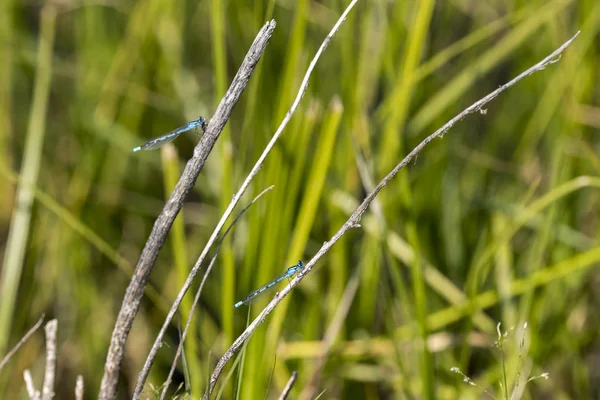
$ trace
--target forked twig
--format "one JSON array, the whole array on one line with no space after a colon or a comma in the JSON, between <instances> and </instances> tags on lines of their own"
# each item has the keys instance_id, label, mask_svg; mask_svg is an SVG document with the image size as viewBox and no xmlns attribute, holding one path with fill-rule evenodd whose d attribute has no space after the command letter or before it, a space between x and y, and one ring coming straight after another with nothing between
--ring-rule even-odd
<instances>
[{"instance_id":1,"label":"forked twig","mask_svg":"<svg viewBox=\"0 0 600 400\"><path fill-rule=\"evenodd\" d=\"M24 372L24 378L26 386L26 389L31 400L52 400L54 397L54 387L56 372L56 353L57 355L56 344L57 320L53 319L45 325L46 341L46 361L44 379L41 395L35 387L31 373L27 368ZM30 332L35 331L39 326L43 320L43 315L42 317Z\"/></svg>"},{"instance_id":2,"label":"forked twig","mask_svg":"<svg viewBox=\"0 0 600 400\"><path fill-rule=\"evenodd\" d=\"M320 249L291 282L279 292L274 297L266 306L255 319L233 343L218 362L210 378L209 386L202 399L207 399L211 394L218 379L227 363L257 328L264 322L266 318L291 290L299 284L305 276L311 272L315 265L349 229L359 227L361 217L378 194L400 170L406 166L410 161L422 151L425 146L435 139L442 136L458 122L468 115L475 112L484 111L482 107L494 99L501 93L511 87L524 78L558 61L558 57L572 42L579 35L578 31L574 36L543 60L473 104L464 110L426 138L418 145L382 179L375 189L368 195L344 224L333 236L330 240L325 242Z\"/></svg>"}]
</instances>

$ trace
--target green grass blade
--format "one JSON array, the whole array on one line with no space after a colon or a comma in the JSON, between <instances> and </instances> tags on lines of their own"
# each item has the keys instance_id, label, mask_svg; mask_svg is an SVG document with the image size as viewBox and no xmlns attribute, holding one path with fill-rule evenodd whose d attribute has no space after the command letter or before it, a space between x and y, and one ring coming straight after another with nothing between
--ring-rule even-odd
<instances>
[{"instance_id":1,"label":"green grass blade","mask_svg":"<svg viewBox=\"0 0 600 400\"><path fill-rule=\"evenodd\" d=\"M3 263L0 293L0 354L4 353L9 338L19 283L25 263L26 246L31 226L31 216L34 194L31 186L36 185L42 160L42 152L46 130L46 121L52 74L52 56L54 44L57 10L54 5L44 6L41 13L39 45L33 99L26 136L25 149L21 172L21 176L25 184L20 186L17 190L14 213L11 222L7 245Z\"/></svg>"}]
</instances>

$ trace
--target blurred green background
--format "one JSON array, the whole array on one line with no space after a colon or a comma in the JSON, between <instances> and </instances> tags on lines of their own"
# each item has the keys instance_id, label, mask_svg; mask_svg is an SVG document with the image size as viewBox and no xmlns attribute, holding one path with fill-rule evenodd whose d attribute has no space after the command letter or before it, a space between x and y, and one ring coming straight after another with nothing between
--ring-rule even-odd
<instances>
[{"instance_id":1,"label":"blurred green background","mask_svg":"<svg viewBox=\"0 0 600 400\"><path fill-rule=\"evenodd\" d=\"M218 388L223 398L277 398L293 370L299 373L292 398L359 398L488 398L483 389L502 399L516 387L515 398L596 399L600 396L600 303L599 244L600 136L600 4L597 0L471 1L359 1L317 65L305 98L238 209L271 184L276 186L247 211L224 243L203 293L185 349L186 368L180 364L172 389L182 384L198 399L216 362L248 322L248 308L233 309L234 303L302 258L306 262L341 225L373 186L417 143L463 109L546 56L581 29L582 33L557 63L520 82L489 105L486 114L471 115L427 148L383 190L362 221L362 228L349 232L253 335L231 376L222 375ZM0 8L0 251L3 258L0 291L0 355L4 355L42 314L58 320L57 398L71 398L77 374L84 375L87 399L97 395L113 324L131 273L155 219L198 141L190 132L160 151L132 153L130 149L202 115L210 118L261 26L272 17L278 24L269 45L174 226L152 273L150 286L128 340L118 398L127 398L167 309L227 205L289 108L309 62L349 1L146 0L138 1L1 1ZM24 398L23 369L31 368L39 389L44 369L44 335L41 329L0 374L0 398ZM164 381L178 342L178 321L171 328L148 381L158 388ZM257 298L249 310L252 319L274 293ZM188 295L181 310L182 321L187 317L193 293ZM450 368L457 367L479 386L469 385ZM495 346L498 322L506 336ZM546 371L550 378L523 382Z\"/></svg>"}]
</instances>

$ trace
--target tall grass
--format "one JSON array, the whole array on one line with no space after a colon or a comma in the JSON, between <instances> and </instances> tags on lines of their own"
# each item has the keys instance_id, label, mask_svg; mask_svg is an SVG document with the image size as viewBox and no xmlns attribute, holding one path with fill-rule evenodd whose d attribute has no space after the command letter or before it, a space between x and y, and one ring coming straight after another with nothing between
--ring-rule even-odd
<instances>
[{"instance_id":1,"label":"tall grass","mask_svg":"<svg viewBox=\"0 0 600 400\"><path fill-rule=\"evenodd\" d=\"M246 202L271 184L276 188L248 211L225 242L197 309L172 394L181 382L197 399L217 359L274 293L259 296L249 308L234 309L232 304L300 259L306 260L337 230L370 188L422 138L471 103L543 58L577 30L583 31L559 62L523 81L494 101L484 114L470 117L428 148L380 194L359 228L343 238L309 277L268 317L218 384L223 398L277 398L294 370L299 372L292 397L323 394L323 398L482 398L482 388L498 394L498 381L512 387L519 368L524 378L549 371L549 380L535 380L522 387L524 398L555 397L584 399L596 397L600 319L597 303L600 195L598 52L600 2L565 0L522 2L360 1L318 63L305 98L247 194ZM177 220L153 271L146 297L128 340L119 396L127 399L167 308L220 216L288 109L310 59L347 3L338 1L143 1L120 3L1 2L0 11L0 251L3 260L0 287L0 354L4 354L43 313L58 320L58 397L71 396L77 374L84 375L87 399L97 393L114 320L133 267L164 201L198 140L190 133L160 151L131 154L131 148L201 115L209 119L263 21L274 18L278 24L267 50ZM13 398L24 392L22 370L30 367L39 383L43 369L43 336L34 336L0 374L0 398ZM498 321L507 329L526 322L530 346L521 365L516 362L520 339L508 336L503 359L493 346ZM156 388L165 380L179 338L178 323L174 323L149 378ZM466 386L451 370L455 366L479 384ZM190 312L192 293L179 310L182 322ZM330 348L324 340L326 332L334 334Z\"/></svg>"}]
</instances>

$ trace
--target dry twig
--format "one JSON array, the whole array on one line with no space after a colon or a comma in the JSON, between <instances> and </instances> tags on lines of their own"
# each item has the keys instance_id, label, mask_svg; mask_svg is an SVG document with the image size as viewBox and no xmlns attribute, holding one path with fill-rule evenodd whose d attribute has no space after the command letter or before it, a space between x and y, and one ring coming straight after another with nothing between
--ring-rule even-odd
<instances>
[{"instance_id":1,"label":"dry twig","mask_svg":"<svg viewBox=\"0 0 600 400\"><path fill-rule=\"evenodd\" d=\"M0 372L7 363L10 359L20 348L33 334L42 324L45 317L43 313L40 318L36 324L26 333L14 347L14 348L9 351L0 363Z\"/></svg>"},{"instance_id":2,"label":"dry twig","mask_svg":"<svg viewBox=\"0 0 600 400\"><path fill-rule=\"evenodd\" d=\"M42 400L50 400L54 398L54 388L56 372L57 347L56 346L57 320L53 319L45 325L46 341L46 362L44 380L42 390Z\"/></svg>"},{"instance_id":3,"label":"dry twig","mask_svg":"<svg viewBox=\"0 0 600 400\"><path fill-rule=\"evenodd\" d=\"M31 373L27 368L23 373L23 378L25 381L25 387L27 390L27 394L31 400L41 400L41 396L39 390L36 389L34 384L33 383L33 378L31 377Z\"/></svg>"},{"instance_id":4,"label":"dry twig","mask_svg":"<svg viewBox=\"0 0 600 400\"><path fill-rule=\"evenodd\" d=\"M278 400L286 400L289 395L298 376L298 372L294 371L291 376L286 385L283 391L279 397Z\"/></svg>"},{"instance_id":5,"label":"dry twig","mask_svg":"<svg viewBox=\"0 0 600 400\"><path fill-rule=\"evenodd\" d=\"M32 400L41 400L41 397L40 392L35 389L35 386L33 382L32 376L29 370L27 368L24 372L24 380L26 385L26 389L29 397Z\"/></svg>"}]
</instances>

